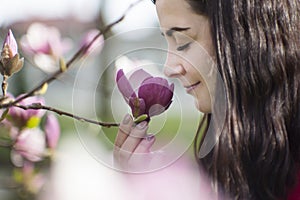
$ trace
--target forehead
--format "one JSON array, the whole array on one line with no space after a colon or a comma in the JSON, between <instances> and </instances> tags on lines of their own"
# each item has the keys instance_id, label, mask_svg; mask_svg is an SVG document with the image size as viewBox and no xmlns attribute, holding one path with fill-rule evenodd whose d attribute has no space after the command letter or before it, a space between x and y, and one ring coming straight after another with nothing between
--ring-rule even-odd
<instances>
[{"instance_id":1,"label":"forehead","mask_svg":"<svg viewBox=\"0 0 300 200\"><path fill-rule=\"evenodd\" d=\"M156 2L156 6L157 12L161 27L164 28L169 28L175 26L173 25L180 26L192 26L192 25L195 21L198 15L195 13L193 11L189 4L184 0L157 0Z\"/></svg>"},{"instance_id":2,"label":"forehead","mask_svg":"<svg viewBox=\"0 0 300 200\"><path fill-rule=\"evenodd\" d=\"M205 33L208 28L209 30L209 21L207 17L203 15L200 15L194 12L190 5L185 1L187 0L157 0L156 3L156 7L162 33L169 29L175 27L179 27L183 28L190 27L189 32L190 36L198 34L202 36L204 31Z\"/></svg>"}]
</instances>

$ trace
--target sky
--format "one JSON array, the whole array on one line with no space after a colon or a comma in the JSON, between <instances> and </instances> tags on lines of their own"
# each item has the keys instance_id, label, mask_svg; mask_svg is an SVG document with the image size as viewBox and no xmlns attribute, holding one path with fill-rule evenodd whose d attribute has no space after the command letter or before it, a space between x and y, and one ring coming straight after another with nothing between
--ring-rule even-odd
<instances>
[{"instance_id":1,"label":"sky","mask_svg":"<svg viewBox=\"0 0 300 200\"><path fill-rule=\"evenodd\" d=\"M87 21L92 19L96 16L101 4L101 0L88 0L88 4L86 0L0 0L1 4L0 11L0 25L6 25L18 21L22 21L28 19L32 17L52 18L63 18L69 16L75 16L83 21Z\"/></svg>"},{"instance_id":2,"label":"sky","mask_svg":"<svg viewBox=\"0 0 300 200\"><path fill-rule=\"evenodd\" d=\"M122 15L122 14L130 4L137 0L0 0L0 26L8 26L12 23L22 21L30 20L31 18L50 19L63 19L66 17L74 17L81 21L86 22L93 20L97 17L100 7L106 21L108 23L113 21ZM150 0L144 0L129 13L123 23L114 29L118 31L140 28L145 27L154 26L158 20L155 11L155 7Z\"/></svg>"}]
</instances>

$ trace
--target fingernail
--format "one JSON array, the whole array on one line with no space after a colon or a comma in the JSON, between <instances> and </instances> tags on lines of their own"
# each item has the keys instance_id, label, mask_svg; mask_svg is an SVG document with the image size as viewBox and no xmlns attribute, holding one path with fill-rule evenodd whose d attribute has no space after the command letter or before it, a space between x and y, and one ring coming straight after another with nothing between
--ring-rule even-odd
<instances>
[{"instance_id":1,"label":"fingernail","mask_svg":"<svg viewBox=\"0 0 300 200\"><path fill-rule=\"evenodd\" d=\"M131 118L132 117L128 114L126 114L123 120L123 124L128 124L130 122Z\"/></svg>"},{"instance_id":2,"label":"fingernail","mask_svg":"<svg viewBox=\"0 0 300 200\"><path fill-rule=\"evenodd\" d=\"M147 141L149 142L153 140L155 136L151 134L152 135L148 135L146 138Z\"/></svg>"},{"instance_id":3,"label":"fingernail","mask_svg":"<svg viewBox=\"0 0 300 200\"><path fill-rule=\"evenodd\" d=\"M145 121L140 122L139 125L138 123L136 127L139 129L143 129L147 126L147 122Z\"/></svg>"}]
</instances>

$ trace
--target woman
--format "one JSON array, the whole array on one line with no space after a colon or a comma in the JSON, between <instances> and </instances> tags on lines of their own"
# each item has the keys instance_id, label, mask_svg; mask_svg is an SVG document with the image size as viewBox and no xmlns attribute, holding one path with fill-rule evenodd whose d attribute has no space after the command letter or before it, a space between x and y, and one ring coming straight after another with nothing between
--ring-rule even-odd
<instances>
[{"instance_id":1,"label":"woman","mask_svg":"<svg viewBox=\"0 0 300 200\"><path fill-rule=\"evenodd\" d=\"M215 60L224 85L227 107L224 125L216 144L208 155L200 159L199 152L201 144L201 138L198 134L195 140L195 151L196 157L202 167L209 174L216 192L222 193L233 199L287 199L291 194L299 180L300 146L300 41L300 4L299 0L205 0L156 0L156 7L163 34L166 38L170 52L178 52L168 54L166 65L165 74L170 77L178 78L189 93L195 97L197 109L205 113L204 122L200 126L208 124L210 119L214 117L212 98L216 92L209 89L210 85L205 80L205 75L201 74L201 63L195 59L195 50L199 44L205 49L210 57ZM139 139L135 137L127 137L126 133L143 136L147 129L147 122L141 123L132 129L132 120L127 114L121 126L116 141L115 158L122 166L130 162L130 155L139 152L147 152L154 142L154 138L148 139Z\"/></svg>"}]
</instances>

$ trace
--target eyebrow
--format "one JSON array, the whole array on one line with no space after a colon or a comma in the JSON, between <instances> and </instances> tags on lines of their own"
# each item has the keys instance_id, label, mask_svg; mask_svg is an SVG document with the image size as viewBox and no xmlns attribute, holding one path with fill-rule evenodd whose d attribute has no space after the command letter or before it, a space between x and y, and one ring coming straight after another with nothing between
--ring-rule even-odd
<instances>
[{"instance_id":1,"label":"eyebrow","mask_svg":"<svg viewBox=\"0 0 300 200\"><path fill-rule=\"evenodd\" d=\"M186 31L190 29L190 27L184 27L186 28L178 27L174 27L170 28L170 29L166 31L166 35L171 37L172 36L174 32L181 32ZM162 32L163 37L164 35L164 33Z\"/></svg>"}]
</instances>

